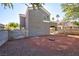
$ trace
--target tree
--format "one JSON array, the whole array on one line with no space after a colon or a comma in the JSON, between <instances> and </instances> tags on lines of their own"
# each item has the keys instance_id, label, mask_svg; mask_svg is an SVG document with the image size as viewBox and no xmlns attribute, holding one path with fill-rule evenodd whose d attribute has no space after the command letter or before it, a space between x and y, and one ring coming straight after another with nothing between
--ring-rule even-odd
<instances>
[{"instance_id":1,"label":"tree","mask_svg":"<svg viewBox=\"0 0 79 59\"><path fill-rule=\"evenodd\" d=\"M18 27L18 23L9 23L10 28L11 27L15 27L14 28Z\"/></svg>"},{"instance_id":2,"label":"tree","mask_svg":"<svg viewBox=\"0 0 79 59\"><path fill-rule=\"evenodd\" d=\"M2 6L6 9L8 7L13 9L13 4L11 3L1 3L1 7Z\"/></svg>"},{"instance_id":3,"label":"tree","mask_svg":"<svg viewBox=\"0 0 79 59\"><path fill-rule=\"evenodd\" d=\"M17 28L18 26L19 28L19 24L18 23L10 22L12 23L8 23L6 26L6 28L12 30Z\"/></svg>"},{"instance_id":4,"label":"tree","mask_svg":"<svg viewBox=\"0 0 79 59\"><path fill-rule=\"evenodd\" d=\"M79 26L79 21L74 21L73 24Z\"/></svg>"},{"instance_id":5,"label":"tree","mask_svg":"<svg viewBox=\"0 0 79 59\"><path fill-rule=\"evenodd\" d=\"M43 3L29 3L29 4L28 6L28 4L24 4L29 7L29 6L30 5L32 5L33 9L39 8L38 9L40 8L38 7L43 7L41 6L45 4ZM8 7L13 9L13 3L1 3L1 7L2 5L5 9L6 8Z\"/></svg>"},{"instance_id":6,"label":"tree","mask_svg":"<svg viewBox=\"0 0 79 59\"><path fill-rule=\"evenodd\" d=\"M24 4L29 7L29 6L30 5L32 5L33 9L39 8L38 9L40 8L38 7L44 7L41 5L44 5L44 3L29 3L29 4L28 6L28 4Z\"/></svg>"},{"instance_id":7,"label":"tree","mask_svg":"<svg viewBox=\"0 0 79 59\"><path fill-rule=\"evenodd\" d=\"M79 18L79 4L77 3L64 3L66 4L61 4L62 10L64 13L65 11L65 16L70 18L75 19Z\"/></svg>"},{"instance_id":8,"label":"tree","mask_svg":"<svg viewBox=\"0 0 79 59\"><path fill-rule=\"evenodd\" d=\"M59 17L61 17L57 14L56 16L57 20L58 21L59 21Z\"/></svg>"},{"instance_id":9,"label":"tree","mask_svg":"<svg viewBox=\"0 0 79 59\"><path fill-rule=\"evenodd\" d=\"M66 17L63 18L64 21L68 21L72 20L72 18Z\"/></svg>"}]
</instances>

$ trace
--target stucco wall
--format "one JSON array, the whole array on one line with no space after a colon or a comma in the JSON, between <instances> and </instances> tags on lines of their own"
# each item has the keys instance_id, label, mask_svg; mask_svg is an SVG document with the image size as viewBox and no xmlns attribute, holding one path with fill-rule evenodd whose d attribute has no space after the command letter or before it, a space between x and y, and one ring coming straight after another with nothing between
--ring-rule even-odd
<instances>
[{"instance_id":1,"label":"stucco wall","mask_svg":"<svg viewBox=\"0 0 79 59\"><path fill-rule=\"evenodd\" d=\"M27 37L27 32L26 34L25 30L11 30L13 31L9 31L9 40L19 39L22 38Z\"/></svg>"},{"instance_id":2,"label":"stucco wall","mask_svg":"<svg viewBox=\"0 0 79 59\"><path fill-rule=\"evenodd\" d=\"M43 20L50 20L49 16L48 18L46 17L51 15L49 15L44 12L40 10L28 10L29 14L27 15L29 15L28 26L28 35L31 36L44 35L49 35L50 31L49 26L50 28L50 24L48 23L43 22Z\"/></svg>"},{"instance_id":3,"label":"stucco wall","mask_svg":"<svg viewBox=\"0 0 79 59\"><path fill-rule=\"evenodd\" d=\"M8 31L0 30L0 46L7 42L8 40Z\"/></svg>"}]
</instances>

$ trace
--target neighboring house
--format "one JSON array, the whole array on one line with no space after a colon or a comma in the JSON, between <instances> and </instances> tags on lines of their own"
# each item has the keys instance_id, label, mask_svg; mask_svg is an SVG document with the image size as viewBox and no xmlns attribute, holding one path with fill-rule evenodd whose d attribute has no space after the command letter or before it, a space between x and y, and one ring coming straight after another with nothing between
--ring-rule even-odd
<instances>
[{"instance_id":1,"label":"neighboring house","mask_svg":"<svg viewBox=\"0 0 79 59\"><path fill-rule=\"evenodd\" d=\"M2 24L0 24L0 30L4 30L4 25Z\"/></svg>"},{"instance_id":2,"label":"neighboring house","mask_svg":"<svg viewBox=\"0 0 79 59\"><path fill-rule=\"evenodd\" d=\"M79 27L77 25L73 24L72 20L71 22L67 21L63 21L57 25L58 29L59 32L69 34L79 34Z\"/></svg>"},{"instance_id":3,"label":"neighboring house","mask_svg":"<svg viewBox=\"0 0 79 59\"><path fill-rule=\"evenodd\" d=\"M61 26L63 30L63 28L70 28L72 29L79 26L76 25L72 23L74 22L65 21L63 22L62 22L57 26Z\"/></svg>"},{"instance_id":4,"label":"neighboring house","mask_svg":"<svg viewBox=\"0 0 79 59\"><path fill-rule=\"evenodd\" d=\"M20 14L20 21L21 29L26 29L26 32L28 36L32 36L45 35L49 35L50 33L50 14L45 8L41 7L39 9L35 9L35 11L32 7L28 7L26 13L27 14Z\"/></svg>"}]
</instances>

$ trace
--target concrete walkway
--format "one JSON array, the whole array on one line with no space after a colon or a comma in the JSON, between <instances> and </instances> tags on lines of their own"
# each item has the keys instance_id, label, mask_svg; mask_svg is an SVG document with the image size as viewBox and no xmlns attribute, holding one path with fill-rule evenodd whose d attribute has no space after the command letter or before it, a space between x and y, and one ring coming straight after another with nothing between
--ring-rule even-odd
<instances>
[{"instance_id":1,"label":"concrete walkway","mask_svg":"<svg viewBox=\"0 0 79 59\"><path fill-rule=\"evenodd\" d=\"M68 35L68 37L79 38L79 35Z\"/></svg>"}]
</instances>

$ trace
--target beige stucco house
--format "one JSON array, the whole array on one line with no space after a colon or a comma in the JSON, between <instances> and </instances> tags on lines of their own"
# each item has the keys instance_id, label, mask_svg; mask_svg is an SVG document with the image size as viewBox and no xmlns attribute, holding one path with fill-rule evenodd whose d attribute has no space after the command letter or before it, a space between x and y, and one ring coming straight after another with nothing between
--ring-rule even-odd
<instances>
[{"instance_id":1,"label":"beige stucco house","mask_svg":"<svg viewBox=\"0 0 79 59\"><path fill-rule=\"evenodd\" d=\"M35 11L32 7L28 7L26 13L27 14L20 14L20 21L21 29L26 29L26 32L27 36L32 36L45 35L49 35L50 33L50 13L43 7L38 8L40 9L35 9Z\"/></svg>"}]
</instances>

